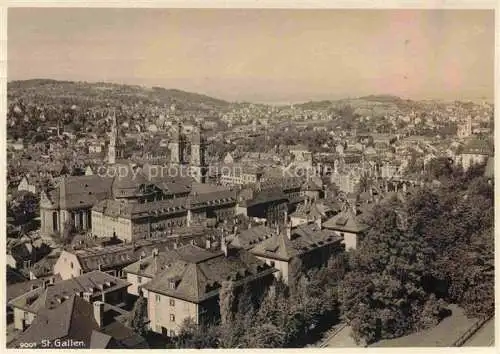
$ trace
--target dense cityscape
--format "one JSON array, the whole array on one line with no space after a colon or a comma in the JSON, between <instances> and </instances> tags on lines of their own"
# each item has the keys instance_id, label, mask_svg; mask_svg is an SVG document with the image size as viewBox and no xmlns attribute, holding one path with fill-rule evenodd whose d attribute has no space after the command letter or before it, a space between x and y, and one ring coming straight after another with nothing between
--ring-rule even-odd
<instances>
[{"instance_id":1,"label":"dense cityscape","mask_svg":"<svg viewBox=\"0 0 500 354\"><path fill-rule=\"evenodd\" d=\"M385 95L283 106L227 102L186 92L109 84L33 80L8 83L8 147L7 254L8 342L10 347L43 346L153 348L205 348L322 346L332 332L350 330L353 346L382 345L398 338L405 345L415 345L412 334L439 327L444 322L491 322L494 309L493 266L493 104L486 102L413 101ZM461 333L451 333L441 340L458 341ZM63 326L55 333L51 323Z\"/></svg>"},{"instance_id":2,"label":"dense cityscape","mask_svg":"<svg viewBox=\"0 0 500 354\"><path fill-rule=\"evenodd\" d=\"M494 153L495 11L440 9L327 9L139 8L44 8L12 7L8 11L6 130L6 347L10 349L160 349L488 347L495 350Z\"/></svg>"}]
</instances>

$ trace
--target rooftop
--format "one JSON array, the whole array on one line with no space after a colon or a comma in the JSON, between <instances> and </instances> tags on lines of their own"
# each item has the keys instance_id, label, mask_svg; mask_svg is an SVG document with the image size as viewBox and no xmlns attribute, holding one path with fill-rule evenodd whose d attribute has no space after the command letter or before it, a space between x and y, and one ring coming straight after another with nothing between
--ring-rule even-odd
<instances>
[{"instance_id":1,"label":"rooftop","mask_svg":"<svg viewBox=\"0 0 500 354\"><path fill-rule=\"evenodd\" d=\"M263 241L250 250L252 254L281 260L288 261L294 257L311 252L315 249L325 246L325 245L339 242L343 239L340 235L333 231L322 228L321 229L313 223L312 224L302 225L291 230L291 238L288 238L283 230L279 234L275 234L271 237Z\"/></svg>"},{"instance_id":2,"label":"rooftop","mask_svg":"<svg viewBox=\"0 0 500 354\"><path fill-rule=\"evenodd\" d=\"M276 271L276 270L258 259L244 250L231 249L231 254L227 256L223 253L215 254L215 256L197 263L188 262L181 260L177 261L160 273L150 282L145 285L144 288L154 292L196 303L200 302L218 295L221 286L224 281L233 280L237 286L250 281L270 275Z\"/></svg>"}]
</instances>

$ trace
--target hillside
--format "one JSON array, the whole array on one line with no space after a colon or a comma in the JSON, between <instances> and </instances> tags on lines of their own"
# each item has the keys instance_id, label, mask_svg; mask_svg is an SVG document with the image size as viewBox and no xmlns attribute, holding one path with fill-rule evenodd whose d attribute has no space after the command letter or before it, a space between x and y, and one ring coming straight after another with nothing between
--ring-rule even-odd
<instances>
[{"instance_id":1,"label":"hillside","mask_svg":"<svg viewBox=\"0 0 500 354\"><path fill-rule=\"evenodd\" d=\"M70 103L79 106L93 106L103 104L114 106L144 104L151 104L170 107L173 103L177 107L184 110L215 110L227 108L230 104L225 101L204 95L177 90L158 87L151 88L133 85L126 85L107 83L97 83L62 81L43 79L31 79L33 80L14 81L8 82L7 89L9 102L20 99L41 104L57 105Z\"/></svg>"}]
</instances>

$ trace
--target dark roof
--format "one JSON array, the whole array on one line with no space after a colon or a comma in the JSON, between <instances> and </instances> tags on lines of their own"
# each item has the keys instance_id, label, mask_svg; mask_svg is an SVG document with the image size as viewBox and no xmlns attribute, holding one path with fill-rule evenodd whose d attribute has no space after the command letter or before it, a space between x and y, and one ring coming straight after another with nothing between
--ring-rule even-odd
<instances>
[{"instance_id":1,"label":"dark roof","mask_svg":"<svg viewBox=\"0 0 500 354\"><path fill-rule=\"evenodd\" d=\"M264 225L258 225L241 231L237 233L231 242L231 245L235 246L240 248L249 249L253 247L258 243L270 237L276 231L271 228Z\"/></svg>"},{"instance_id":2,"label":"dark roof","mask_svg":"<svg viewBox=\"0 0 500 354\"><path fill-rule=\"evenodd\" d=\"M270 275L277 270L243 250L231 249L229 255L225 256L222 252L215 253L215 256L197 263L188 262L181 260L177 261L160 273L151 281L143 287L150 291L196 303L198 303L218 295L221 286L224 281L233 280L237 287L247 282Z\"/></svg>"},{"instance_id":3,"label":"dark roof","mask_svg":"<svg viewBox=\"0 0 500 354\"><path fill-rule=\"evenodd\" d=\"M90 348L92 332L98 329L98 325L94 318L92 305L81 298L73 295L66 301L54 308L48 309L43 309L37 316L31 325L14 340L9 346L13 348L19 347L21 343L37 343L40 348L42 340L71 339L84 342L84 348Z\"/></svg>"},{"instance_id":4,"label":"dark roof","mask_svg":"<svg viewBox=\"0 0 500 354\"><path fill-rule=\"evenodd\" d=\"M217 256L218 255L195 245L189 244L178 248L164 252L159 252L156 256L151 255L130 265L125 268L126 273L130 273L144 275L153 278L156 274L175 262L179 260L196 264Z\"/></svg>"},{"instance_id":5,"label":"dark roof","mask_svg":"<svg viewBox=\"0 0 500 354\"><path fill-rule=\"evenodd\" d=\"M57 205L62 209L66 209L88 207L107 197L111 194L111 185L114 179L107 177L102 177L98 175L90 175L86 176L75 176L63 177L55 191L49 194L49 198L53 203Z\"/></svg>"},{"instance_id":6,"label":"dark roof","mask_svg":"<svg viewBox=\"0 0 500 354\"><path fill-rule=\"evenodd\" d=\"M295 212L290 215L292 216L299 217L314 220L318 217L325 218L331 213L337 210L336 206L326 204L322 202L314 202L310 203L299 204Z\"/></svg>"},{"instance_id":7,"label":"dark roof","mask_svg":"<svg viewBox=\"0 0 500 354\"><path fill-rule=\"evenodd\" d=\"M103 334L108 336L116 341L119 347L125 348L144 349L149 349L149 345L144 338L133 331L132 329L117 321L113 321L112 323L104 327L100 330ZM98 346L97 348L102 348L102 346Z\"/></svg>"},{"instance_id":8,"label":"dark roof","mask_svg":"<svg viewBox=\"0 0 500 354\"><path fill-rule=\"evenodd\" d=\"M47 281L57 282L62 280L60 275L58 274L53 276L34 279L21 282L10 285L7 286L7 302L22 295L36 288L42 288Z\"/></svg>"},{"instance_id":9,"label":"dark roof","mask_svg":"<svg viewBox=\"0 0 500 354\"><path fill-rule=\"evenodd\" d=\"M197 242L204 242L203 237L204 230L200 230L201 234L196 234L194 229L188 229L189 233L182 236L165 238L139 240L132 244L122 244L106 246L100 246L73 251L66 251L76 255L84 272L86 272L99 269L100 265L102 270L112 269L118 267L124 267L138 261L141 256L150 255L155 247L159 251L163 251L173 249L176 245L185 244L194 240Z\"/></svg>"},{"instance_id":10,"label":"dark roof","mask_svg":"<svg viewBox=\"0 0 500 354\"><path fill-rule=\"evenodd\" d=\"M93 349L104 349L109 348L111 341L112 343L112 338L110 335L99 332L94 330L91 334L90 344L90 348Z\"/></svg>"},{"instance_id":11,"label":"dark roof","mask_svg":"<svg viewBox=\"0 0 500 354\"><path fill-rule=\"evenodd\" d=\"M308 253L316 249L324 246L328 244L336 243L341 241L342 237L334 231L324 229L320 229L314 224L301 225L296 228L291 230L291 238L287 238L285 229L278 234L275 233L272 237L256 245L250 252L256 255L287 261L297 256Z\"/></svg>"},{"instance_id":12,"label":"dark roof","mask_svg":"<svg viewBox=\"0 0 500 354\"><path fill-rule=\"evenodd\" d=\"M21 283L27 281L28 279L22 274L8 265L7 264L6 272L6 276L8 288L11 285Z\"/></svg>"},{"instance_id":13,"label":"dark roof","mask_svg":"<svg viewBox=\"0 0 500 354\"><path fill-rule=\"evenodd\" d=\"M356 216L352 212L348 211L344 211L339 213L323 223L324 227L332 230L350 232L354 233L358 233L366 230L367 226L360 222Z\"/></svg>"},{"instance_id":14,"label":"dark roof","mask_svg":"<svg viewBox=\"0 0 500 354\"><path fill-rule=\"evenodd\" d=\"M251 200L247 200L241 204L246 204L247 207L256 206L254 205L269 203L275 201L287 201L288 199L281 188L276 187L274 188L270 188L255 192Z\"/></svg>"},{"instance_id":15,"label":"dark roof","mask_svg":"<svg viewBox=\"0 0 500 354\"><path fill-rule=\"evenodd\" d=\"M37 288L14 299L9 302L13 307L17 307L33 313L37 313L43 309L48 308L56 308L62 303L66 302L72 296L80 292L87 293L91 293L93 297L98 296L103 293L111 292L119 289L128 287L130 284L120 279L100 271L94 271L82 275L78 277L57 282L46 288Z\"/></svg>"}]
</instances>

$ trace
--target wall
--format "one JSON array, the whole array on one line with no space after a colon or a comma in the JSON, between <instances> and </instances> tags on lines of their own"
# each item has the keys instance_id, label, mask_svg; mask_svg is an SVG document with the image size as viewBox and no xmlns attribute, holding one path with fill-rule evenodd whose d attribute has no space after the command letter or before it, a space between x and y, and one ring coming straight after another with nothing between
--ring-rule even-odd
<instances>
[{"instance_id":1,"label":"wall","mask_svg":"<svg viewBox=\"0 0 500 354\"><path fill-rule=\"evenodd\" d=\"M273 267L279 271L274 273L274 276L278 279L281 277L286 284L288 284L289 270L289 266L288 262L284 261L277 260L260 256L255 257L263 261L267 264Z\"/></svg>"},{"instance_id":2,"label":"wall","mask_svg":"<svg viewBox=\"0 0 500 354\"><path fill-rule=\"evenodd\" d=\"M60 256L56 262L54 266L54 274L60 274L62 279L64 280L79 276L81 271L81 266L76 256L76 255L63 250Z\"/></svg>"},{"instance_id":3,"label":"wall","mask_svg":"<svg viewBox=\"0 0 500 354\"><path fill-rule=\"evenodd\" d=\"M197 324L199 320L198 311L198 304L193 303L178 299L173 298L150 291L148 291L148 315L150 322L150 327L153 332L162 334L162 327L168 331L168 335L170 336L170 331L174 330L177 335L184 320L185 319L191 317ZM170 315L175 315L175 321L171 321ZM170 303L171 298L174 302L173 307Z\"/></svg>"},{"instance_id":4,"label":"wall","mask_svg":"<svg viewBox=\"0 0 500 354\"><path fill-rule=\"evenodd\" d=\"M137 274L127 273L126 279L131 285L128 287L127 292L132 295L139 296L138 287L145 284L151 280L152 279L144 276L139 276ZM142 279L139 283L139 277Z\"/></svg>"},{"instance_id":5,"label":"wall","mask_svg":"<svg viewBox=\"0 0 500 354\"><path fill-rule=\"evenodd\" d=\"M345 247L346 251L350 249L356 249L357 247L358 239L358 235L354 233L344 232L342 234L342 232L339 234L343 235Z\"/></svg>"},{"instance_id":6,"label":"wall","mask_svg":"<svg viewBox=\"0 0 500 354\"><path fill-rule=\"evenodd\" d=\"M306 218L299 217L293 216L291 216L290 219L292 228L303 224L307 224L308 222Z\"/></svg>"},{"instance_id":7,"label":"wall","mask_svg":"<svg viewBox=\"0 0 500 354\"><path fill-rule=\"evenodd\" d=\"M123 218L119 217L111 217L99 212L93 210L91 215L92 221L92 234L98 237L112 237L115 232L116 236L123 241L128 242L132 241L132 223L130 219Z\"/></svg>"},{"instance_id":8,"label":"wall","mask_svg":"<svg viewBox=\"0 0 500 354\"><path fill-rule=\"evenodd\" d=\"M22 330L24 330L23 325L23 318L24 320L26 315L26 319L25 323L26 325L30 325L33 321L36 316L35 314L22 310L18 308L14 308L14 325L15 329Z\"/></svg>"}]
</instances>

